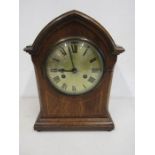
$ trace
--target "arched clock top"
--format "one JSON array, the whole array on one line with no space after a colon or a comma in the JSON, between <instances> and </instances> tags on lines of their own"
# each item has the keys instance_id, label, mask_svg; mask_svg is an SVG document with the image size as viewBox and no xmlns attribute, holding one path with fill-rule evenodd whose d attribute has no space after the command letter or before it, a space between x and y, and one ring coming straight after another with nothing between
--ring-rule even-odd
<instances>
[{"instance_id":1,"label":"arched clock top","mask_svg":"<svg viewBox=\"0 0 155 155\"><path fill-rule=\"evenodd\" d=\"M80 129L87 130L105 130L109 131L113 129L114 125L109 112L108 111L108 104L112 79L114 67L117 60L117 55L123 52L124 48L117 46L108 31L95 20L88 16L78 11L73 10L58 17L45 26L36 38L32 45L25 47L24 51L28 52L31 56L35 71L37 81L40 103L40 112L33 129L40 131L45 130L59 130L63 129L76 130Z\"/></svg>"},{"instance_id":2,"label":"arched clock top","mask_svg":"<svg viewBox=\"0 0 155 155\"><path fill-rule=\"evenodd\" d=\"M95 33L92 35L94 35L98 38L102 38L100 39L104 41L102 42L106 42L109 48L112 55L117 55L123 52L124 50L124 48L116 45L114 41L111 36L106 29L95 20L87 15L81 12L74 10L72 11L70 11L56 18L45 26L42 30L38 35L35 40L33 44L24 48L24 52L25 51L32 55L37 55L40 47L46 38L50 36L48 35L54 35L57 30L59 31L62 28L64 28L68 26L68 24L70 24L74 23L79 24L89 30L90 30L90 33ZM77 36L80 35L76 33L76 30L74 35L72 31L73 36ZM64 34L61 34L61 38L63 35ZM81 36L84 37L89 37L87 36ZM66 31L68 31L67 29Z\"/></svg>"}]
</instances>

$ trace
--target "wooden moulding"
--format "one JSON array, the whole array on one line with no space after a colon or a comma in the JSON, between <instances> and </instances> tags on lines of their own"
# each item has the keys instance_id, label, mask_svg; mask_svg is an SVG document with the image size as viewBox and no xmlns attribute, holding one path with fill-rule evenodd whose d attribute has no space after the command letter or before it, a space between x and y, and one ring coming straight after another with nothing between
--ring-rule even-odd
<instances>
[{"instance_id":1,"label":"wooden moulding","mask_svg":"<svg viewBox=\"0 0 155 155\"><path fill-rule=\"evenodd\" d=\"M38 118L34 126L34 129L38 131L47 131L54 130L52 131L59 130L99 130L112 131L110 130L114 129L114 125L111 119L109 118L50 118L46 119L38 117Z\"/></svg>"}]
</instances>

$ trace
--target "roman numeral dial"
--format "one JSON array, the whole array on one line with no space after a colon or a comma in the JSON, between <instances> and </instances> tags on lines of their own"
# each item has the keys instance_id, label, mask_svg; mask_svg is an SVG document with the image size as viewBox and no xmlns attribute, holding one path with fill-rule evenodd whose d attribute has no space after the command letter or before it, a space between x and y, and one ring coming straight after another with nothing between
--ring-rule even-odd
<instances>
[{"instance_id":1,"label":"roman numeral dial","mask_svg":"<svg viewBox=\"0 0 155 155\"><path fill-rule=\"evenodd\" d=\"M83 56L85 56L88 51L90 47L88 45L87 47L84 51Z\"/></svg>"},{"instance_id":2,"label":"roman numeral dial","mask_svg":"<svg viewBox=\"0 0 155 155\"><path fill-rule=\"evenodd\" d=\"M96 61L98 59L95 57L91 59L90 58L89 62L92 63Z\"/></svg>"},{"instance_id":3,"label":"roman numeral dial","mask_svg":"<svg viewBox=\"0 0 155 155\"><path fill-rule=\"evenodd\" d=\"M53 79L55 83L59 83L60 81L60 80L59 76L55 76Z\"/></svg>"},{"instance_id":4,"label":"roman numeral dial","mask_svg":"<svg viewBox=\"0 0 155 155\"><path fill-rule=\"evenodd\" d=\"M75 92L76 92L76 86L73 85L72 87L72 91Z\"/></svg>"},{"instance_id":5,"label":"roman numeral dial","mask_svg":"<svg viewBox=\"0 0 155 155\"><path fill-rule=\"evenodd\" d=\"M94 82L96 79L94 77L90 76L88 80L90 83L94 83Z\"/></svg>"},{"instance_id":6,"label":"roman numeral dial","mask_svg":"<svg viewBox=\"0 0 155 155\"><path fill-rule=\"evenodd\" d=\"M92 68L91 71L92 69L92 73L97 73L101 71L101 68Z\"/></svg>"},{"instance_id":7,"label":"roman numeral dial","mask_svg":"<svg viewBox=\"0 0 155 155\"><path fill-rule=\"evenodd\" d=\"M81 95L90 91L97 88L95 87L102 79L102 77L104 69L104 62L102 57L99 51L93 43L92 43L87 40L79 38L72 38L70 39L65 39L61 41L54 46L51 51L47 57L45 68L47 77L50 81L50 85L56 88L55 91L59 91L63 93L65 95Z\"/></svg>"},{"instance_id":8,"label":"roman numeral dial","mask_svg":"<svg viewBox=\"0 0 155 155\"><path fill-rule=\"evenodd\" d=\"M78 45L74 43L71 43L71 48L73 53L77 53L78 51Z\"/></svg>"},{"instance_id":9,"label":"roman numeral dial","mask_svg":"<svg viewBox=\"0 0 155 155\"><path fill-rule=\"evenodd\" d=\"M65 83L63 83L61 87L64 91L65 90L67 89L67 84Z\"/></svg>"},{"instance_id":10,"label":"roman numeral dial","mask_svg":"<svg viewBox=\"0 0 155 155\"><path fill-rule=\"evenodd\" d=\"M63 56L66 56L67 54L64 48L62 47L60 47L60 51Z\"/></svg>"}]
</instances>

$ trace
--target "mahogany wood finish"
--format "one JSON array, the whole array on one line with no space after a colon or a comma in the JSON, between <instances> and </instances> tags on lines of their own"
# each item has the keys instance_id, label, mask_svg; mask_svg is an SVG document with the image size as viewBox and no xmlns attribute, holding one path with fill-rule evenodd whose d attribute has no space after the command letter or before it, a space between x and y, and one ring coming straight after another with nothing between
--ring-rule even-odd
<instances>
[{"instance_id":1,"label":"mahogany wood finish","mask_svg":"<svg viewBox=\"0 0 155 155\"><path fill-rule=\"evenodd\" d=\"M39 94L40 102L40 112L33 129L40 131L45 130L105 130L109 131L113 129L114 125L112 120L108 111L108 103L111 84L114 66L116 62L117 55L123 52L124 48L115 45L114 41L110 35L100 24L90 17L78 11L73 10L62 15L55 19L46 26L39 34L35 40L32 46L27 46L24 50L30 54L34 65L36 76ZM48 53L48 48L49 44L53 45L60 40L69 37L83 37L88 39L95 43L102 51L105 59L105 72L99 86L94 89L94 90L82 95L74 96L65 95L61 93L56 90L50 85L48 80L44 74L44 62L46 57Z\"/></svg>"}]
</instances>

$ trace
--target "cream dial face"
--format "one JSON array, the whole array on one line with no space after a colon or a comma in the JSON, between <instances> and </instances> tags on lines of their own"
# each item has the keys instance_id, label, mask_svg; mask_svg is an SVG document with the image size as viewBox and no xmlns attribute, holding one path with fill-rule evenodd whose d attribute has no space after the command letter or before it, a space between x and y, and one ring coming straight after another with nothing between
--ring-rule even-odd
<instances>
[{"instance_id":1,"label":"cream dial face","mask_svg":"<svg viewBox=\"0 0 155 155\"><path fill-rule=\"evenodd\" d=\"M70 95L77 95L82 94L88 92L94 88L96 87L96 86L100 81L103 74L104 69L104 65L103 58L95 46L87 40L85 39L81 39L73 38L71 39L66 39L62 41L61 41L55 46L50 48L49 54L46 60L46 73L48 78L51 83L55 88L63 93Z\"/></svg>"}]
</instances>

